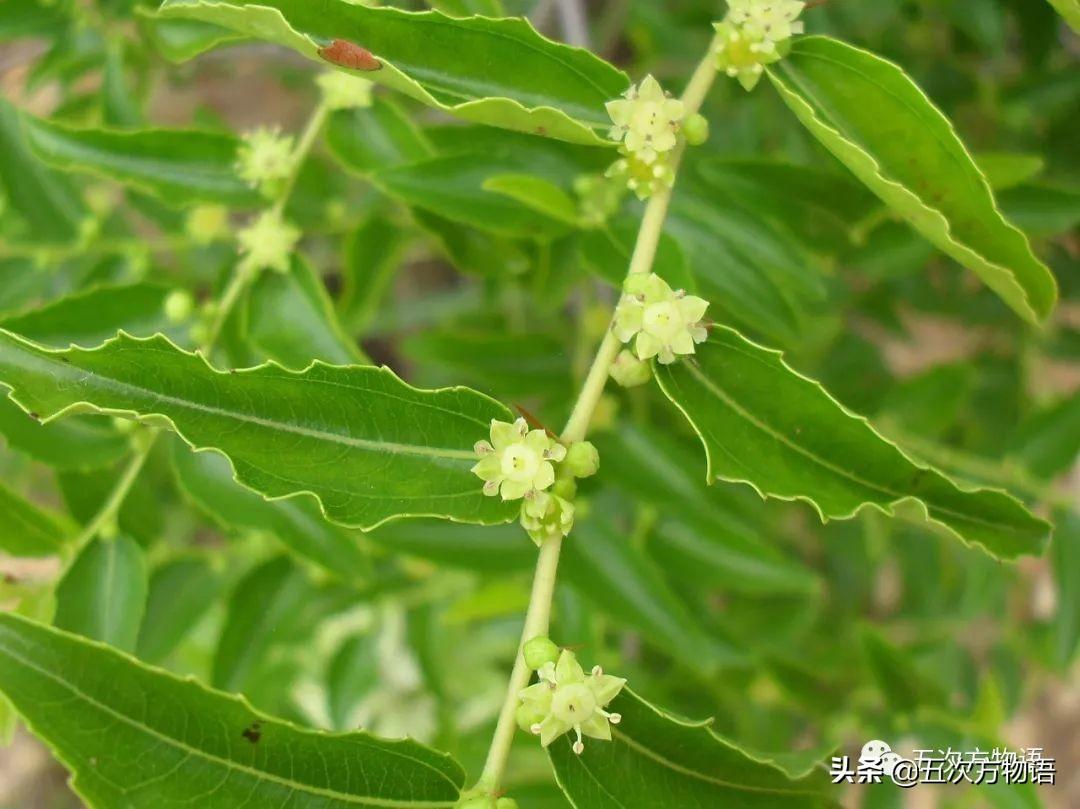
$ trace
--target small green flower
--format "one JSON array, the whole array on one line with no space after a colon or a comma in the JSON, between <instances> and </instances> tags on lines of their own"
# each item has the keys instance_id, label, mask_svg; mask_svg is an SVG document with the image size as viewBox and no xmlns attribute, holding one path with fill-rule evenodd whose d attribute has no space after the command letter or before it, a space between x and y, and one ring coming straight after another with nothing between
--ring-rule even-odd
<instances>
[{"instance_id":1,"label":"small green flower","mask_svg":"<svg viewBox=\"0 0 1080 809\"><path fill-rule=\"evenodd\" d=\"M709 304L702 298L685 294L682 290L675 291L661 278L654 274L629 277L624 285L624 295L616 310L613 325L614 335L625 344L634 339L634 351L639 360L647 360L655 356L663 364L673 363L677 355L694 354L696 344L707 339L707 331L701 321Z\"/></svg>"},{"instance_id":2,"label":"small green flower","mask_svg":"<svg viewBox=\"0 0 1080 809\"><path fill-rule=\"evenodd\" d=\"M674 187L675 173L668 155L651 163L646 163L635 155L630 154L615 161L605 172L605 177L618 180L634 193L642 201L664 189Z\"/></svg>"},{"instance_id":3,"label":"small green flower","mask_svg":"<svg viewBox=\"0 0 1080 809\"><path fill-rule=\"evenodd\" d=\"M611 378L619 385L627 388L639 386L648 383L652 377L652 369L650 363L639 359L632 351L625 349L618 354L609 371Z\"/></svg>"},{"instance_id":4,"label":"small green flower","mask_svg":"<svg viewBox=\"0 0 1080 809\"><path fill-rule=\"evenodd\" d=\"M263 213L248 227L241 230L237 233L238 248L243 257L239 266L242 271L252 272L268 268L284 273L289 271L291 256L301 235L301 231L289 223L284 221L278 212L271 210Z\"/></svg>"},{"instance_id":5,"label":"small green flower","mask_svg":"<svg viewBox=\"0 0 1080 809\"><path fill-rule=\"evenodd\" d=\"M485 481L483 489L485 495L492 496L499 494L503 500L521 499L549 488L555 481L554 463L565 459L566 448L553 439L543 430L529 430L525 418L519 418L512 424L492 419L490 430L490 441L479 441L473 447L480 459L472 468L473 473Z\"/></svg>"},{"instance_id":6,"label":"small green flower","mask_svg":"<svg viewBox=\"0 0 1080 809\"><path fill-rule=\"evenodd\" d=\"M717 67L731 77L737 78L742 86L749 91L758 83L766 65L776 62L785 54L791 36L803 32L803 23L796 20L806 4L797 0L728 0L729 13L723 22L713 24L718 34L716 49Z\"/></svg>"},{"instance_id":7,"label":"small green flower","mask_svg":"<svg viewBox=\"0 0 1080 809\"><path fill-rule=\"evenodd\" d=\"M546 666L557 662L559 654L559 649L547 636L537 636L526 642L522 648L522 653L526 663L531 670L538 670Z\"/></svg>"},{"instance_id":8,"label":"small green flower","mask_svg":"<svg viewBox=\"0 0 1080 809\"><path fill-rule=\"evenodd\" d=\"M579 175L575 180L573 186L578 198L578 216L583 227L596 228L603 226L611 215L617 212L626 189L626 183L615 182L608 176L596 174Z\"/></svg>"},{"instance_id":9,"label":"small green flower","mask_svg":"<svg viewBox=\"0 0 1080 809\"><path fill-rule=\"evenodd\" d=\"M683 102L667 96L658 82L650 74L637 86L631 86L622 98L607 102L606 109L614 125L609 132L609 138L620 142L624 150L650 166L659 156L673 150L677 143L677 137L685 112Z\"/></svg>"},{"instance_id":10,"label":"small green flower","mask_svg":"<svg viewBox=\"0 0 1080 809\"><path fill-rule=\"evenodd\" d=\"M804 24L797 19L807 5L799 0L728 0L729 12L728 19L748 33L760 39L765 45L766 50L773 50L769 47L790 39L794 35L804 32Z\"/></svg>"},{"instance_id":11,"label":"small green flower","mask_svg":"<svg viewBox=\"0 0 1080 809\"><path fill-rule=\"evenodd\" d=\"M257 188L268 196L273 196L282 183L290 176L294 166L294 138L290 136L282 136L279 129L262 127L244 135L238 151L236 169L238 176L252 187Z\"/></svg>"},{"instance_id":12,"label":"small green flower","mask_svg":"<svg viewBox=\"0 0 1080 809\"><path fill-rule=\"evenodd\" d=\"M599 454L596 448L590 441L580 441L570 444L564 463L564 468L573 476L579 478L591 477L599 470Z\"/></svg>"},{"instance_id":13,"label":"small green flower","mask_svg":"<svg viewBox=\"0 0 1080 809\"><path fill-rule=\"evenodd\" d=\"M317 77L316 81L322 91L324 102L329 109L334 110L371 107L373 99L372 93L373 83L369 80L340 71L334 70L323 73Z\"/></svg>"},{"instance_id":14,"label":"small green flower","mask_svg":"<svg viewBox=\"0 0 1080 809\"><path fill-rule=\"evenodd\" d=\"M223 236L227 231L229 222L228 217L228 209L224 206L217 204L203 204L191 208L186 217L184 226L186 234L197 245L204 246Z\"/></svg>"},{"instance_id":15,"label":"small green flower","mask_svg":"<svg viewBox=\"0 0 1080 809\"><path fill-rule=\"evenodd\" d=\"M536 544L540 545L545 541L569 535L574 523L575 507L573 503L561 496L541 491L536 491L526 495L520 515L520 523Z\"/></svg>"},{"instance_id":16,"label":"small green flower","mask_svg":"<svg viewBox=\"0 0 1080 809\"><path fill-rule=\"evenodd\" d=\"M166 297L163 304L163 310L167 319L170 323L177 324L189 319L194 311L195 303L190 293L185 290L176 289L170 292Z\"/></svg>"},{"instance_id":17,"label":"small green flower","mask_svg":"<svg viewBox=\"0 0 1080 809\"><path fill-rule=\"evenodd\" d=\"M619 693L626 683L624 679L607 675L597 666L587 676L572 652L564 649L555 665L550 664L539 671L540 681L520 692L519 722L526 715L537 718L529 727L529 731L540 736L541 743L545 748L561 735L573 731L577 737L572 748L579 755L584 749L582 735L606 741L611 739L610 725L621 722L621 715L605 711L606 707Z\"/></svg>"}]
</instances>

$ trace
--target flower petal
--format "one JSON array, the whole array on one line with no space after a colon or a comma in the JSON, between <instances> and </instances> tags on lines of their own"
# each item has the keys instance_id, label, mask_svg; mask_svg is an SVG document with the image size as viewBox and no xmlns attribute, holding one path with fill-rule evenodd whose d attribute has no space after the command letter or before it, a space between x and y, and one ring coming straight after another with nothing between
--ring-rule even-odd
<instances>
[{"instance_id":1,"label":"flower petal","mask_svg":"<svg viewBox=\"0 0 1080 809\"><path fill-rule=\"evenodd\" d=\"M587 685L600 706L605 706L609 703L621 692L627 681L623 678L603 674L590 676Z\"/></svg>"},{"instance_id":2,"label":"flower petal","mask_svg":"<svg viewBox=\"0 0 1080 809\"><path fill-rule=\"evenodd\" d=\"M568 684L581 683L585 681L585 674L575 655L572 651L564 649L560 655L559 659L556 665L556 681L560 687Z\"/></svg>"}]
</instances>

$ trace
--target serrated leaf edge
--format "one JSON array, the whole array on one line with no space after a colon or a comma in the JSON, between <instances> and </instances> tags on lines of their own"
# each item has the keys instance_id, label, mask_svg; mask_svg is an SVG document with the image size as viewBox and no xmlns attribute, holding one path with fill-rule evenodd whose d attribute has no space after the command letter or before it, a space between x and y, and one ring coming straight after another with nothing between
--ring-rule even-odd
<instances>
[{"instance_id":1,"label":"serrated leaf edge","mask_svg":"<svg viewBox=\"0 0 1080 809\"><path fill-rule=\"evenodd\" d=\"M456 104L446 104L437 100L416 80L394 65L393 61L372 53L384 66L377 72L348 69L321 59L316 54L321 45L309 35L298 31L276 7L248 5L248 9L257 8L260 12L272 17L294 36L309 46L301 51L305 56L330 68L393 86L390 82L381 79L378 74L387 71L398 81L408 86L408 90L399 87L393 88L410 95L427 105L455 116L485 124L484 115L476 116L475 111L490 107L506 106L530 117L552 116L563 124L568 124L582 133L582 138L573 142L588 145L613 148L618 144L597 134L596 127L604 126L602 121L587 123L574 118L559 108L545 105L529 107L519 101L504 96L476 99ZM162 4L153 15L165 19L172 17L199 19L194 15L183 12L185 8L209 7L236 8L235 4L210 0L163 0ZM525 18L498 18L475 14L472 18L495 22L502 25L516 24L545 42L588 55L594 61L607 64L588 49L565 44L544 36ZM452 22L458 20L434 9L425 11L408 11L392 7L379 7L381 11L394 13L399 16L424 17ZM628 87L631 83L622 71L617 71L625 78Z\"/></svg>"},{"instance_id":2,"label":"serrated leaf edge","mask_svg":"<svg viewBox=\"0 0 1080 809\"><path fill-rule=\"evenodd\" d=\"M938 222L940 237L970 261L983 266L1002 279L1003 283L1019 293L1024 305L1022 310L1003 298L1001 299L1031 324L1038 326L1049 315L1056 303L1058 295L1056 279L1046 266L1035 254L1025 233L1006 219L1001 210L985 175L958 134L954 125L940 110L919 86L898 65L868 50L846 43L842 44L902 74L927 103L929 109L943 121L956 144L972 164L982 186L989 196L990 205L1002 226L1018 236L1032 261L1046 272L1051 288L1051 300L1046 313L1035 312L1030 296L1009 268L988 260L973 248L953 237L951 221L940 211L928 205L904 184L886 177L881 166L873 156L819 117L816 110L787 84L775 68L766 68L770 81L789 104L799 108L818 125L836 137L853 157L863 161L862 170L871 172L882 183L892 188ZM799 38L835 42L831 37L815 36ZM833 152L827 145L823 144L828 151Z\"/></svg>"},{"instance_id":3,"label":"serrated leaf edge","mask_svg":"<svg viewBox=\"0 0 1080 809\"><path fill-rule=\"evenodd\" d=\"M903 495L884 505L866 500L849 513L829 516L812 497L804 495L781 495L768 493L751 480L737 477L721 475L713 471L713 458L707 442L694 419L666 386L663 375L655 374L657 381L665 395L685 417L699 438L705 451L707 465L706 481L710 486L715 480L748 485L765 501L772 499L788 502L802 501L810 505L824 525L832 520L846 520L854 518L866 509L872 508L889 517L896 516L896 507L909 503L919 508L927 522L940 527L969 547L977 547L993 558L1010 561L1023 554L1019 553L1012 557L996 554L979 541L967 539L950 526L930 516L929 508L925 501L913 495ZM849 409L831 395L820 382L801 373L786 363L783 351L764 346L744 336L734 328L717 324L712 328L729 332L758 349L776 356L784 370L815 387L847 417L863 423L877 439L894 449L909 463L918 469L938 474L960 492L967 494L989 492L1003 496L1028 514L1034 522L1045 526L1045 535L1041 542L1040 553L1044 552L1052 530L1052 525L1030 513L1022 501L1003 489L978 486L964 487L936 468L913 459L897 444L879 433L868 418ZM962 518L998 528L999 524L959 514ZM889 495L894 493L873 483L870 487ZM699 368L695 368L695 374L708 381Z\"/></svg>"},{"instance_id":4,"label":"serrated leaf edge","mask_svg":"<svg viewBox=\"0 0 1080 809\"><path fill-rule=\"evenodd\" d=\"M288 728L300 734L312 737L337 738L363 737L387 746L406 745L419 745L432 754L453 765L462 776L457 784L446 775L420 760L396 751L389 751L436 771L460 791L466 776L459 763L449 754L424 745L409 736L393 739L384 739L363 730L339 732L316 730L299 726L287 720L266 714L254 708L243 694L232 694L208 687L191 675L180 677L162 668L144 663L132 656L106 644L33 621L13 613L4 613L0 618L0 633L6 620L29 625L50 634L55 634L124 659L135 667L153 674L163 675L172 681L193 684L200 690L238 703L250 713L254 719ZM1 653L10 655L39 674L61 684L80 697L122 720L143 728L164 741L183 748L204 758L212 758L233 769L244 770L262 779L296 787L298 783L234 762L216 757L163 735L99 702L55 674L44 670L9 650ZM393 809L443 809L455 806L454 801L405 801L350 795L331 790L307 786L303 791L354 803ZM71 774L69 782L73 790L92 807L90 799L79 790L76 768L43 736L36 732L35 723L19 713L20 717L37 738L42 740Z\"/></svg>"},{"instance_id":5,"label":"serrated leaf edge","mask_svg":"<svg viewBox=\"0 0 1080 809\"><path fill-rule=\"evenodd\" d=\"M499 525L512 521L514 517L496 521L474 521L460 520L440 513L409 512L392 515L370 524L344 522L329 515L319 495L307 489L280 496L269 496L245 483L238 477L234 463L230 457L218 448L210 446L199 447L179 430L171 418L161 414L140 414L132 410L101 408L87 401L71 403L52 414L40 418L40 424L47 424L71 414L87 413L125 417L152 426L164 425L181 439L194 452L216 452L228 462L233 480L239 485L254 492L269 502L308 497L314 500L323 518L336 525L368 531L395 520L419 518L433 518L474 525ZM508 420L512 420L512 414L506 406L489 396L466 386L449 386L431 389L418 388L403 380L386 366L335 365L315 359L302 370L290 370L271 359L259 365L235 370L235 374L253 373L269 366L291 376L303 376L315 367L370 369L391 377L406 388L417 393L467 392L484 398L502 410ZM231 376L230 371L222 371L214 367L200 351L190 352L179 347L166 335L159 333L146 337L136 337L122 330L93 350L73 345L66 349L43 346L0 327L0 334L6 335L36 351L58 355L71 350L92 353L125 339L140 343L162 340L179 353L200 358L211 372L220 376ZM8 398L26 412L31 412L19 399L14 388L7 383L0 381L0 388L8 388Z\"/></svg>"}]
</instances>

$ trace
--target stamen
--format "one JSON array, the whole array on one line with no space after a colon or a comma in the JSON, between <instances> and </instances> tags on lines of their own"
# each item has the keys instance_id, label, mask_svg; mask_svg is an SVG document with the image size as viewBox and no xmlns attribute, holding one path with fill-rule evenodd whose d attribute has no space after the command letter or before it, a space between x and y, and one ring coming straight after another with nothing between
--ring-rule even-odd
<instances>
[{"instance_id":1,"label":"stamen","mask_svg":"<svg viewBox=\"0 0 1080 809\"><path fill-rule=\"evenodd\" d=\"M540 735L542 731L540 723L534 723L530 728L530 732L535 735Z\"/></svg>"},{"instance_id":2,"label":"stamen","mask_svg":"<svg viewBox=\"0 0 1080 809\"><path fill-rule=\"evenodd\" d=\"M577 739L573 745L572 749L575 754L581 755L584 749L584 745L582 740L582 736L580 726L575 726L574 728Z\"/></svg>"}]
</instances>

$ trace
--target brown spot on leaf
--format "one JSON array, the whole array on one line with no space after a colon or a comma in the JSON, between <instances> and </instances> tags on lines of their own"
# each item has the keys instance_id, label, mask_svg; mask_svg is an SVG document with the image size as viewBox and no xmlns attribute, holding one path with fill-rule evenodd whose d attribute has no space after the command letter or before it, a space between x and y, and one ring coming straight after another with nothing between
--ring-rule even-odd
<instances>
[{"instance_id":1,"label":"brown spot on leaf","mask_svg":"<svg viewBox=\"0 0 1080 809\"><path fill-rule=\"evenodd\" d=\"M366 71L377 71L383 67L382 63L366 49L352 42L336 39L328 46L319 49L318 53L320 57L333 64L350 69Z\"/></svg>"},{"instance_id":2,"label":"brown spot on leaf","mask_svg":"<svg viewBox=\"0 0 1080 809\"><path fill-rule=\"evenodd\" d=\"M32 419L36 421L40 420L40 416L38 413L34 412L30 411L32 412L28 412L28 416Z\"/></svg>"},{"instance_id":3,"label":"brown spot on leaf","mask_svg":"<svg viewBox=\"0 0 1080 809\"><path fill-rule=\"evenodd\" d=\"M261 738L261 723L257 721L252 723L249 727L245 728L241 735L252 744L255 744L259 742Z\"/></svg>"}]
</instances>

